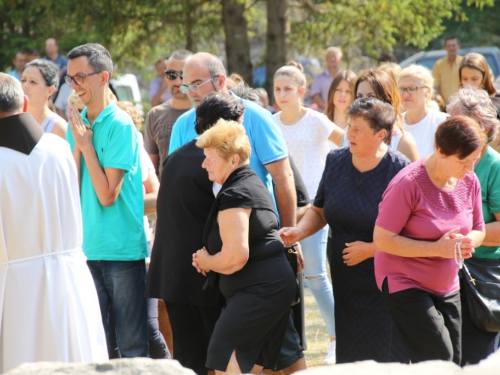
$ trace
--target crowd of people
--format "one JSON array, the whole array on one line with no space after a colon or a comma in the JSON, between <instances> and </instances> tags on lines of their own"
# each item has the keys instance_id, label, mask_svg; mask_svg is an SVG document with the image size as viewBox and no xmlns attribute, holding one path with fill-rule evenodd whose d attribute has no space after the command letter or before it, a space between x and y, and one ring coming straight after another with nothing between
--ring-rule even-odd
<instances>
[{"instance_id":1,"label":"crowd of people","mask_svg":"<svg viewBox=\"0 0 500 375\"><path fill-rule=\"evenodd\" d=\"M0 373L23 363L36 361L99 362L122 357L173 358L197 373L292 373L306 368L302 281L310 289L327 329L325 365L366 360L407 363L438 359L464 366L477 363L499 348L499 332L479 326L469 304L467 261L473 259L500 262L500 172L498 102L490 68L481 54L458 56L459 40L451 37L444 42L448 53L432 70L414 65L402 69L392 62L356 74L341 68L342 51L334 46L326 51L326 68L314 80L310 93L316 107L306 108L303 100L308 90L302 66L292 61L276 71L273 80L274 114L265 91L253 89L237 74L229 75L220 59L210 53L179 50L156 63L158 75L151 84L152 107L145 119L144 140L141 131L143 119L132 103L118 101L109 86L114 61L104 46L92 43L73 48L66 57L59 55L55 39L46 40L47 57L28 60L26 52L18 51L11 74L0 73L0 239ZM162 316L168 323L160 330ZM55 107L52 99L59 88Z\"/></svg>"}]
</instances>

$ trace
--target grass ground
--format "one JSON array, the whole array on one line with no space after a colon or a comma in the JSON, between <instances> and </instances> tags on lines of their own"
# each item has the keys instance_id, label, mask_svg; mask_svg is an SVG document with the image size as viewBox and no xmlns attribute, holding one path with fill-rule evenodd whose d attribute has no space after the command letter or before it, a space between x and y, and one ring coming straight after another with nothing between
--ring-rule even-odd
<instances>
[{"instance_id":1,"label":"grass ground","mask_svg":"<svg viewBox=\"0 0 500 375\"><path fill-rule=\"evenodd\" d=\"M305 321L306 331L307 349L305 352L306 361L308 367L314 367L323 365L323 361L326 355L329 343L329 338L327 333L325 324L321 316L316 303L309 289L304 287L305 305Z\"/></svg>"}]
</instances>

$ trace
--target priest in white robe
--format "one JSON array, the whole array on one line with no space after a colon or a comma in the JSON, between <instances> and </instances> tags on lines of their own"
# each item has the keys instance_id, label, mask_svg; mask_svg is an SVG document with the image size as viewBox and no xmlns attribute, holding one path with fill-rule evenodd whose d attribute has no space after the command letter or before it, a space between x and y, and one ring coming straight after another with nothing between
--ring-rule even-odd
<instances>
[{"instance_id":1,"label":"priest in white robe","mask_svg":"<svg viewBox=\"0 0 500 375\"><path fill-rule=\"evenodd\" d=\"M82 239L81 211L76 166L68 143L59 137L44 132L31 115L26 112L27 102L19 82L13 77L0 73L0 373L4 373L24 362L47 361L76 362L100 362L108 360L107 348L95 286L81 249Z\"/></svg>"}]
</instances>

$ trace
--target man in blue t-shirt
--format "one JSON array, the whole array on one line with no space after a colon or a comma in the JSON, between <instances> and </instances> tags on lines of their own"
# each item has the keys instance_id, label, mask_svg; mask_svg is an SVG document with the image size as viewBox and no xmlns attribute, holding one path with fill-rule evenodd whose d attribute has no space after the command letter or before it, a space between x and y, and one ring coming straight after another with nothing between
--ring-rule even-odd
<instances>
[{"instance_id":1,"label":"man in blue t-shirt","mask_svg":"<svg viewBox=\"0 0 500 375\"><path fill-rule=\"evenodd\" d=\"M59 48L57 42L54 38L48 38L45 43L45 48L47 55L43 58L54 62L59 68L59 76L60 80L65 73L67 68L68 60L66 57L59 54Z\"/></svg>"},{"instance_id":2,"label":"man in blue t-shirt","mask_svg":"<svg viewBox=\"0 0 500 375\"><path fill-rule=\"evenodd\" d=\"M146 357L148 353L147 314L146 299L144 295L146 278L145 259L148 255L146 238L143 226L144 202L140 164L138 135L130 117L110 101L108 91L113 65L109 52L100 44L86 44L70 50L66 81L86 106L81 115L74 106L70 107L70 130L66 137L72 148L81 178L81 197L83 224L83 249L97 289L103 324L108 337L108 322L111 317L114 321L117 345L122 357ZM111 348L108 341L110 355L117 349Z\"/></svg>"},{"instance_id":3,"label":"man in blue t-shirt","mask_svg":"<svg viewBox=\"0 0 500 375\"><path fill-rule=\"evenodd\" d=\"M25 51L24 50L20 50L16 52L15 57L13 60L14 69L10 72L8 74L15 77L18 81L21 81L22 74L25 66L27 62L27 55Z\"/></svg>"},{"instance_id":4,"label":"man in blue t-shirt","mask_svg":"<svg viewBox=\"0 0 500 375\"><path fill-rule=\"evenodd\" d=\"M281 225L286 227L290 223L295 223L296 203L296 197L293 176L288 158L288 153L285 141L278 126L273 117L267 110L248 100L242 100L246 108L243 123L252 147L252 152L250 160L250 165L264 183L273 197L276 197L276 203L280 219ZM211 92L219 92L225 94L230 94L226 86L226 71L220 59L213 55L206 53L199 53L190 57L184 66L183 77L183 89L187 94L195 107ZM178 118L172 130L169 149L169 153L192 140L198 137L195 127L196 112L194 108Z\"/></svg>"}]
</instances>

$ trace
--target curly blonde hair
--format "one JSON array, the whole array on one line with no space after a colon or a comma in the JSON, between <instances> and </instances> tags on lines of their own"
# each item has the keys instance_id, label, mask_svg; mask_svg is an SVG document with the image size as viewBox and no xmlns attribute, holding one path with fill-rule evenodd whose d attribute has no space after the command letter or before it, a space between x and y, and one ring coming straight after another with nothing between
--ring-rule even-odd
<instances>
[{"instance_id":1,"label":"curly blonde hair","mask_svg":"<svg viewBox=\"0 0 500 375\"><path fill-rule=\"evenodd\" d=\"M251 148L249 139L243 126L235 121L221 119L217 121L213 127L205 131L198 139L196 143L196 146L203 149L208 148L212 148L216 150L219 156L226 160L235 154L240 156L240 165L247 165L251 154Z\"/></svg>"},{"instance_id":2,"label":"curly blonde hair","mask_svg":"<svg viewBox=\"0 0 500 375\"><path fill-rule=\"evenodd\" d=\"M139 111L134 105L134 104L128 101L119 101L116 103L118 107L127 113L132 119L135 126L138 131L140 131L142 127L142 124L144 120Z\"/></svg>"}]
</instances>

